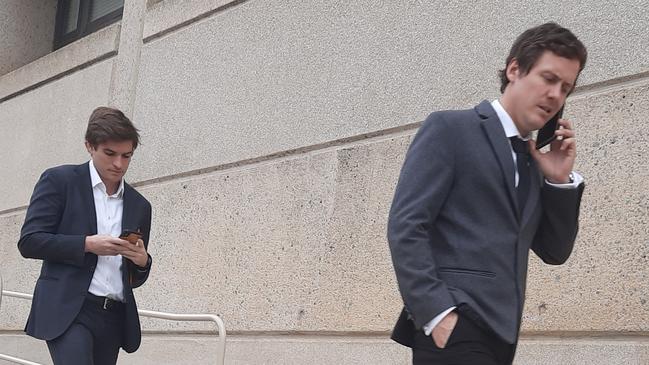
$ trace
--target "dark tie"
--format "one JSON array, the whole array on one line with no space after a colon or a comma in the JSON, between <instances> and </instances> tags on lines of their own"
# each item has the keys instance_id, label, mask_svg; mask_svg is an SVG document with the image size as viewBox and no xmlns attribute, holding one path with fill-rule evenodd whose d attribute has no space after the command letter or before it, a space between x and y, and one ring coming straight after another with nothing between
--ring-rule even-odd
<instances>
[{"instance_id":1,"label":"dark tie","mask_svg":"<svg viewBox=\"0 0 649 365\"><path fill-rule=\"evenodd\" d=\"M517 194L519 210L522 214L529 193L530 183L529 156L530 158L528 143L517 136L510 137L511 144L516 155L516 163L519 176L519 180L517 188Z\"/></svg>"}]
</instances>

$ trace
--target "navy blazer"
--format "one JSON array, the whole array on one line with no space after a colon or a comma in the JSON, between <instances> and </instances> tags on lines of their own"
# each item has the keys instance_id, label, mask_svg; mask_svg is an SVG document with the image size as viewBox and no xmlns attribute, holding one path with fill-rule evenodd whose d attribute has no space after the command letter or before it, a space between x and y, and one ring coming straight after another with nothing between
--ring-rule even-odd
<instances>
[{"instance_id":1,"label":"navy blazer","mask_svg":"<svg viewBox=\"0 0 649 365\"><path fill-rule=\"evenodd\" d=\"M571 253L578 228L579 205L584 185L574 189L563 189L546 184L535 162L531 162L531 184L524 211L520 214L514 185L515 167L510 144L497 115L489 102L484 101L473 109L432 113L416 134L407 153L388 219L388 238L398 283L405 306L393 333L393 339L405 345L412 345L414 333L440 313L453 306L468 310L478 323L488 327L506 342L512 344L517 342L524 303L529 251L533 251L547 264L560 264L566 261Z\"/></svg>"},{"instance_id":2,"label":"navy blazer","mask_svg":"<svg viewBox=\"0 0 649 365\"><path fill-rule=\"evenodd\" d=\"M88 291L98 259L97 255L85 252L85 237L97 234L96 215L88 162L81 165L63 165L46 170L41 176L34 189L21 232L18 248L24 257L43 260L40 276L36 283L31 309L25 330L28 335L45 340L52 340L65 332L79 313ZM141 339L140 324L132 289L140 286L147 280L151 263L150 255L147 269L139 269L131 262L124 258L122 267L125 307L125 322L122 348L127 352L133 352L139 347ZM124 183L122 229L141 229L144 246L148 247L151 222L151 204L130 185Z\"/></svg>"}]
</instances>

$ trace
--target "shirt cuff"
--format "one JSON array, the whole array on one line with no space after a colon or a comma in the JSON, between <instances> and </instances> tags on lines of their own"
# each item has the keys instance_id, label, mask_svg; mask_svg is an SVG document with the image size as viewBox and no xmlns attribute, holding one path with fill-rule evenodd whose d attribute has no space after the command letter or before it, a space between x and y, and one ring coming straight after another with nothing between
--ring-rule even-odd
<instances>
[{"instance_id":1,"label":"shirt cuff","mask_svg":"<svg viewBox=\"0 0 649 365\"><path fill-rule=\"evenodd\" d=\"M424 332L426 336L430 336L433 330L442 319L451 312L456 309L456 306L454 306L450 308L441 313L432 319L430 322L426 323L423 327Z\"/></svg>"},{"instance_id":2,"label":"shirt cuff","mask_svg":"<svg viewBox=\"0 0 649 365\"><path fill-rule=\"evenodd\" d=\"M571 174L573 178L573 180L571 183L559 184L550 183L546 178L545 180L546 184L547 184L554 187L568 189L572 189L577 188L582 182L583 184L584 178L578 173L573 171Z\"/></svg>"}]
</instances>

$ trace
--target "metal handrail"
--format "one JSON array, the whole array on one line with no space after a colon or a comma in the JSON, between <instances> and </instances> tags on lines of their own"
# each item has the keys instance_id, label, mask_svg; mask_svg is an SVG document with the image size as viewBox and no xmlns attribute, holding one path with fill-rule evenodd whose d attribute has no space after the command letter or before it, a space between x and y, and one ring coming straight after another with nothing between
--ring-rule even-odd
<instances>
[{"instance_id":1,"label":"metal handrail","mask_svg":"<svg viewBox=\"0 0 649 365\"><path fill-rule=\"evenodd\" d=\"M167 320L186 321L211 321L215 323L219 338L217 346L218 353L217 358L217 365L224 365L225 360L226 340L226 330L223 321L218 315L210 314L179 314L146 310L137 310L140 316Z\"/></svg>"},{"instance_id":2,"label":"metal handrail","mask_svg":"<svg viewBox=\"0 0 649 365\"><path fill-rule=\"evenodd\" d=\"M208 314L181 314L144 310L137 310L140 316L167 320L184 321L211 321L215 323L217 332L219 339L217 345L218 354L217 357L217 365L224 365L225 360L226 338L226 330L223 321L218 315ZM0 276L0 309L2 302L2 297L5 296L23 299L30 300L34 297L29 294L5 290L3 290L3 281L1 273ZM41 365L41 364L3 354L0 354L1 359L24 365Z\"/></svg>"},{"instance_id":3,"label":"metal handrail","mask_svg":"<svg viewBox=\"0 0 649 365\"><path fill-rule=\"evenodd\" d=\"M7 355L0 354L0 359L9 361L15 363L25 365L41 365L43 364L33 362L26 360L14 357Z\"/></svg>"}]
</instances>

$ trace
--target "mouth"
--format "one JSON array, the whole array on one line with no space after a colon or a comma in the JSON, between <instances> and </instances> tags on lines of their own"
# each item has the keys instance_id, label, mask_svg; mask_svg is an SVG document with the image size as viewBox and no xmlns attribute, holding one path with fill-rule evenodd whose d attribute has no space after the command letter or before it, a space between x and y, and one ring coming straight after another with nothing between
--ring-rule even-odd
<instances>
[{"instance_id":1,"label":"mouth","mask_svg":"<svg viewBox=\"0 0 649 365\"><path fill-rule=\"evenodd\" d=\"M544 105L539 105L538 108L544 113L549 116L550 115L552 114L552 108L548 106Z\"/></svg>"}]
</instances>

